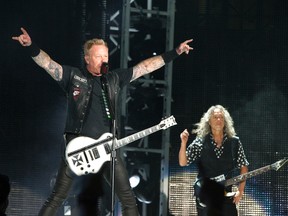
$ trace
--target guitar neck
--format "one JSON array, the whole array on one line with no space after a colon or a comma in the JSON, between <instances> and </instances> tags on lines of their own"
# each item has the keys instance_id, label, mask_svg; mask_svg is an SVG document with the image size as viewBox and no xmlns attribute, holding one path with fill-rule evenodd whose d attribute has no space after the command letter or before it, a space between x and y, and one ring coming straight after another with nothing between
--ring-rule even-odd
<instances>
[{"instance_id":1,"label":"guitar neck","mask_svg":"<svg viewBox=\"0 0 288 216\"><path fill-rule=\"evenodd\" d=\"M118 140L115 146L116 150L117 149L128 144L133 142L142 138L158 131L162 129L160 126L161 125L156 125L136 133L128 136L122 139Z\"/></svg>"},{"instance_id":2,"label":"guitar neck","mask_svg":"<svg viewBox=\"0 0 288 216\"><path fill-rule=\"evenodd\" d=\"M230 179L226 180L224 184L226 186L230 186L238 183L243 181L247 179L263 173L271 170L272 168L272 166L271 165L267 165L267 166L254 170L244 174L239 175Z\"/></svg>"}]
</instances>

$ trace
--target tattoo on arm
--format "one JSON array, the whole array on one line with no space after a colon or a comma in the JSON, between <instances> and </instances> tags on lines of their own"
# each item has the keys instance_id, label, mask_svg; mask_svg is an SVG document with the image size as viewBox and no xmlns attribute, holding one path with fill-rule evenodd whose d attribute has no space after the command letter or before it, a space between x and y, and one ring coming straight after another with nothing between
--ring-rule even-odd
<instances>
[{"instance_id":1,"label":"tattoo on arm","mask_svg":"<svg viewBox=\"0 0 288 216\"><path fill-rule=\"evenodd\" d=\"M32 57L32 58L36 63L50 74L54 80L59 81L62 79L63 69L61 65L51 59L49 55L42 50L41 50L38 56Z\"/></svg>"},{"instance_id":2,"label":"tattoo on arm","mask_svg":"<svg viewBox=\"0 0 288 216\"><path fill-rule=\"evenodd\" d=\"M62 66L55 62L56 61L51 60L48 66L48 70L46 70L55 80L59 81L62 79L62 75L63 69L62 71Z\"/></svg>"},{"instance_id":3,"label":"tattoo on arm","mask_svg":"<svg viewBox=\"0 0 288 216\"><path fill-rule=\"evenodd\" d=\"M133 68L133 75L131 81L132 81L142 76L152 72L160 68L165 65L165 63L162 57L163 56L156 56L147 59L143 61L142 61L135 66Z\"/></svg>"}]
</instances>

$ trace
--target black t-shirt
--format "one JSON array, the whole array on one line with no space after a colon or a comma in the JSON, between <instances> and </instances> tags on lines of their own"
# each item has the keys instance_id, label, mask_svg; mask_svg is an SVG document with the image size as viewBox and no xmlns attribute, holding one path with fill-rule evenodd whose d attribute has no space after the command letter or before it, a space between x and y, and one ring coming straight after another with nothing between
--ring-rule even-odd
<instances>
[{"instance_id":1,"label":"black t-shirt","mask_svg":"<svg viewBox=\"0 0 288 216\"><path fill-rule=\"evenodd\" d=\"M102 92L100 77L93 77L93 89L90 100L89 104L89 108L86 114L86 118L85 118L81 134L85 136L87 136L97 138L102 134L105 132L109 132L110 130L109 126L111 122L110 121L107 116L106 109Z\"/></svg>"},{"instance_id":2,"label":"black t-shirt","mask_svg":"<svg viewBox=\"0 0 288 216\"><path fill-rule=\"evenodd\" d=\"M108 116L107 112L109 108L104 101L104 96L103 96L100 77L93 77L93 89L89 103L89 108L87 111L82 130L80 135L82 135L97 139L105 132L111 132L111 120ZM129 83L132 77L132 68L130 69L119 69L112 72L113 73L117 73L119 78L119 84L121 88ZM119 97L120 92L118 92ZM105 98L110 100L107 97Z\"/></svg>"}]
</instances>

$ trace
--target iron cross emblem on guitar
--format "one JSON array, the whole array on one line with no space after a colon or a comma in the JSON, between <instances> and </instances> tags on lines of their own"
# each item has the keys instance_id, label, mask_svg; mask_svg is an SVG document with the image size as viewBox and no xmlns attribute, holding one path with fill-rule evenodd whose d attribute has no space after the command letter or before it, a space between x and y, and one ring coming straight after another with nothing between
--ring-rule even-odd
<instances>
[{"instance_id":1,"label":"iron cross emblem on guitar","mask_svg":"<svg viewBox=\"0 0 288 216\"><path fill-rule=\"evenodd\" d=\"M166 129L172 126L177 124L174 117L170 116L159 123L159 124L131 135L119 140L113 139L113 135L110 133L104 133L100 138L96 140L89 137L81 136L74 139L69 142L66 148L65 154L67 162L70 168L75 174L79 176L84 175L91 173L97 173L106 161L110 161L111 157L112 143L114 142L115 146L113 146L117 149L135 141L158 131Z\"/></svg>"}]
</instances>

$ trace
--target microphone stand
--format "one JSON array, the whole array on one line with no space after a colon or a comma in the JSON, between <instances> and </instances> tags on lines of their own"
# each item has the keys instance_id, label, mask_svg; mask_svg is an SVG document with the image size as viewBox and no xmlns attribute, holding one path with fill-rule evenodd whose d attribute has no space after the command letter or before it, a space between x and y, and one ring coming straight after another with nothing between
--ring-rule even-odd
<instances>
[{"instance_id":1,"label":"microphone stand","mask_svg":"<svg viewBox=\"0 0 288 216\"><path fill-rule=\"evenodd\" d=\"M111 177L111 216L114 216L115 206L115 172L116 154L116 148L115 150L116 142L116 126L117 128L116 119L116 111L117 103L116 105L117 99L117 90L115 90L115 95L114 116L112 125L112 131L113 137L111 151L111 169L110 173L112 174Z\"/></svg>"},{"instance_id":2,"label":"microphone stand","mask_svg":"<svg viewBox=\"0 0 288 216\"><path fill-rule=\"evenodd\" d=\"M115 208L115 173L116 153L116 148L115 150L116 142L116 132L117 124L116 120L117 112L118 92L118 86L117 86L113 89L115 90L114 94L114 110L111 109L113 109L112 105L111 107L112 102L110 97L105 97L108 98L109 108L108 106L111 115L112 123L112 134L113 140L112 138L111 155L111 160L110 173L111 173L110 177L111 187L111 216L114 216ZM105 74L107 74L109 69L108 64L109 63L103 63L101 67L102 81L102 88L104 92L105 95L109 95L107 78Z\"/></svg>"}]
</instances>

